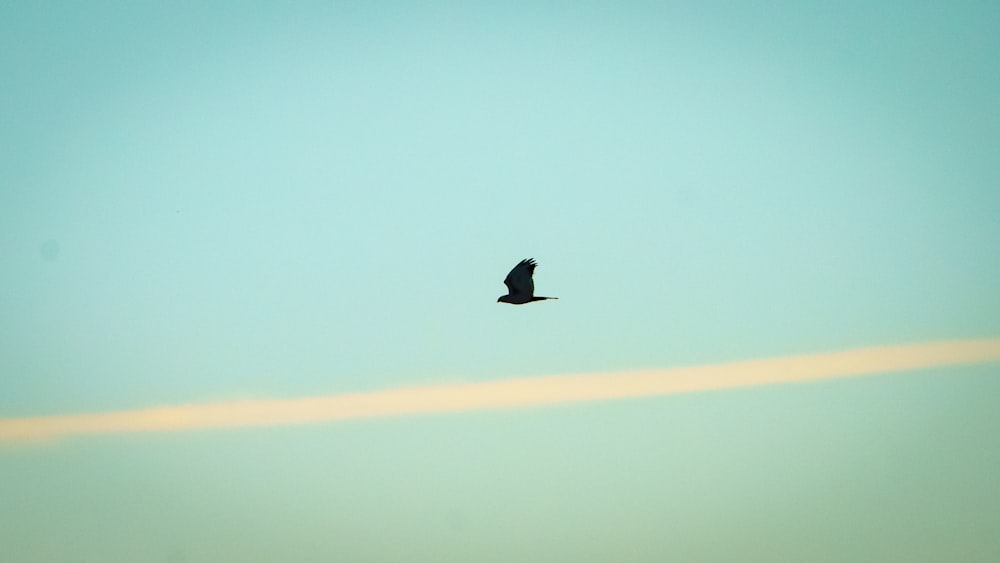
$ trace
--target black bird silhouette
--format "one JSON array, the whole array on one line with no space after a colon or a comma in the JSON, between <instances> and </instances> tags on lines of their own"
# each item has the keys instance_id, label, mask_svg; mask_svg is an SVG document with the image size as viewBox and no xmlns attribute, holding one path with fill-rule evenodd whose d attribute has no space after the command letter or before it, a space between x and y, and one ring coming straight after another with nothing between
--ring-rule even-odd
<instances>
[{"instance_id":1,"label":"black bird silhouette","mask_svg":"<svg viewBox=\"0 0 1000 563\"><path fill-rule=\"evenodd\" d=\"M503 282L508 287L508 294L498 298L497 302L501 302L518 305L540 300L559 299L555 297L544 297L534 296L533 273L537 265L534 259L529 258L521 261L512 269Z\"/></svg>"}]
</instances>

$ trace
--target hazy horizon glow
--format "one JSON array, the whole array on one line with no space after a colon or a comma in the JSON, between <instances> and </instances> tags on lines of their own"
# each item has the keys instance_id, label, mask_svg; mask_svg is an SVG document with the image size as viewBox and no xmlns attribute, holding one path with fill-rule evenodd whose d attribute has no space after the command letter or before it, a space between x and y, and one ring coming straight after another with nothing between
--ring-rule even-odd
<instances>
[{"instance_id":1,"label":"hazy horizon glow","mask_svg":"<svg viewBox=\"0 0 1000 563\"><path fill-rule=\"evenodd\" d=\"M624 372L523 378L475 383L391 389L372 392L288 399L262 399L151 408L142 410L5 419L0 419L0 441L54 438L73 435L186 430L314 423L377 417L552 405L562 403L644 397L678 393L730 389L758 385L804 382L828 378L845 377L1000 360L1000 338L861 348L837 352L751 360L719 364Z\"/></svg>"}]
</instances>

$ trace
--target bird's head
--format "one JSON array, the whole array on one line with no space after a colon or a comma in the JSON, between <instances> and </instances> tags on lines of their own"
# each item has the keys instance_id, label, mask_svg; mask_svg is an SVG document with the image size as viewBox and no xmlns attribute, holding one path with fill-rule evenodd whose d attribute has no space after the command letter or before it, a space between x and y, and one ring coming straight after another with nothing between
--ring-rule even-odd
<instances>
[{"instance_id":1,"label":"bird's head","mask_svg":"<svg viewBox=\"0 0 1000 563\"><path fill-rule=\"evenodd\" d=\"M508 295L502 295L504 296L500 296L497 300L497 303L506 302L507 302Z\"/></svg>"}]
</instances>

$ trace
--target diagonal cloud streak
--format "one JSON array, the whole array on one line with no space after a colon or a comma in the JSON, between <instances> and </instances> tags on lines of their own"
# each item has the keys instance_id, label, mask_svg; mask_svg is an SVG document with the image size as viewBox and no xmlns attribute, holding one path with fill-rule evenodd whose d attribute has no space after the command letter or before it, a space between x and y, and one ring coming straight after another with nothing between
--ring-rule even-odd
<instances>
[{"instance_id":1,"label":"diagonal cloud streak","mask_svg":"<svg viewBox=\"0 0 1000 563\"><path fill-rule=\"evenodd\" d=\"M677 393L731 389L750 386L800 382L946 366L1000 361L1000 339L984 339L863 348L838 352L752 360L718 364L625 372L551 376L436 386L394 389L370 392L290 399L268 399L185 405L114 412L0 419L0 441L36 440L76 435L205 429L314 423L363 418L525 407L577 402L656 396Z\"/></svg>"}]
</instances>

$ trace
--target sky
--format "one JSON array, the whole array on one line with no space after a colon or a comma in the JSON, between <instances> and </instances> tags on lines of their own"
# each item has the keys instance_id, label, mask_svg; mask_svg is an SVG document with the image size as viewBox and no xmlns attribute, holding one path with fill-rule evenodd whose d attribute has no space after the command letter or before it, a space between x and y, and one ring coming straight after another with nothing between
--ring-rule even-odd
<instances>
[{"instance_id":1,"label":"sky","mask_svg":"<svg viewBox=\"0 0 1000 563\"><path fill-rule=\"evenodd\" d=\"M0 439L0 546L11 561L994 561L1000 558L1000 408L1000 368L995 355L883 369L872 363L860 378L829 366L831 354L891 346L904 357L938 343L994 342L1000 337L1000 62L1000 6L983 2L513 2L495 6L453 2L55 2L0 3L0 430L19 420L58 420L252 403L292 405L318 398L483 389L598 374L606 392L577 400L337 419L329 413L305 422L69 433L43 440ZM759 384L717 388L714 367L808 357L828 378L801 384L765 369ZM517 306L496 303L508 269L528 256L537 259L536 290L561 299ZM654 373L667 384L685 367L705 366L691 392L621 393L635 373Z\"/></svg>"}]
</instances>

